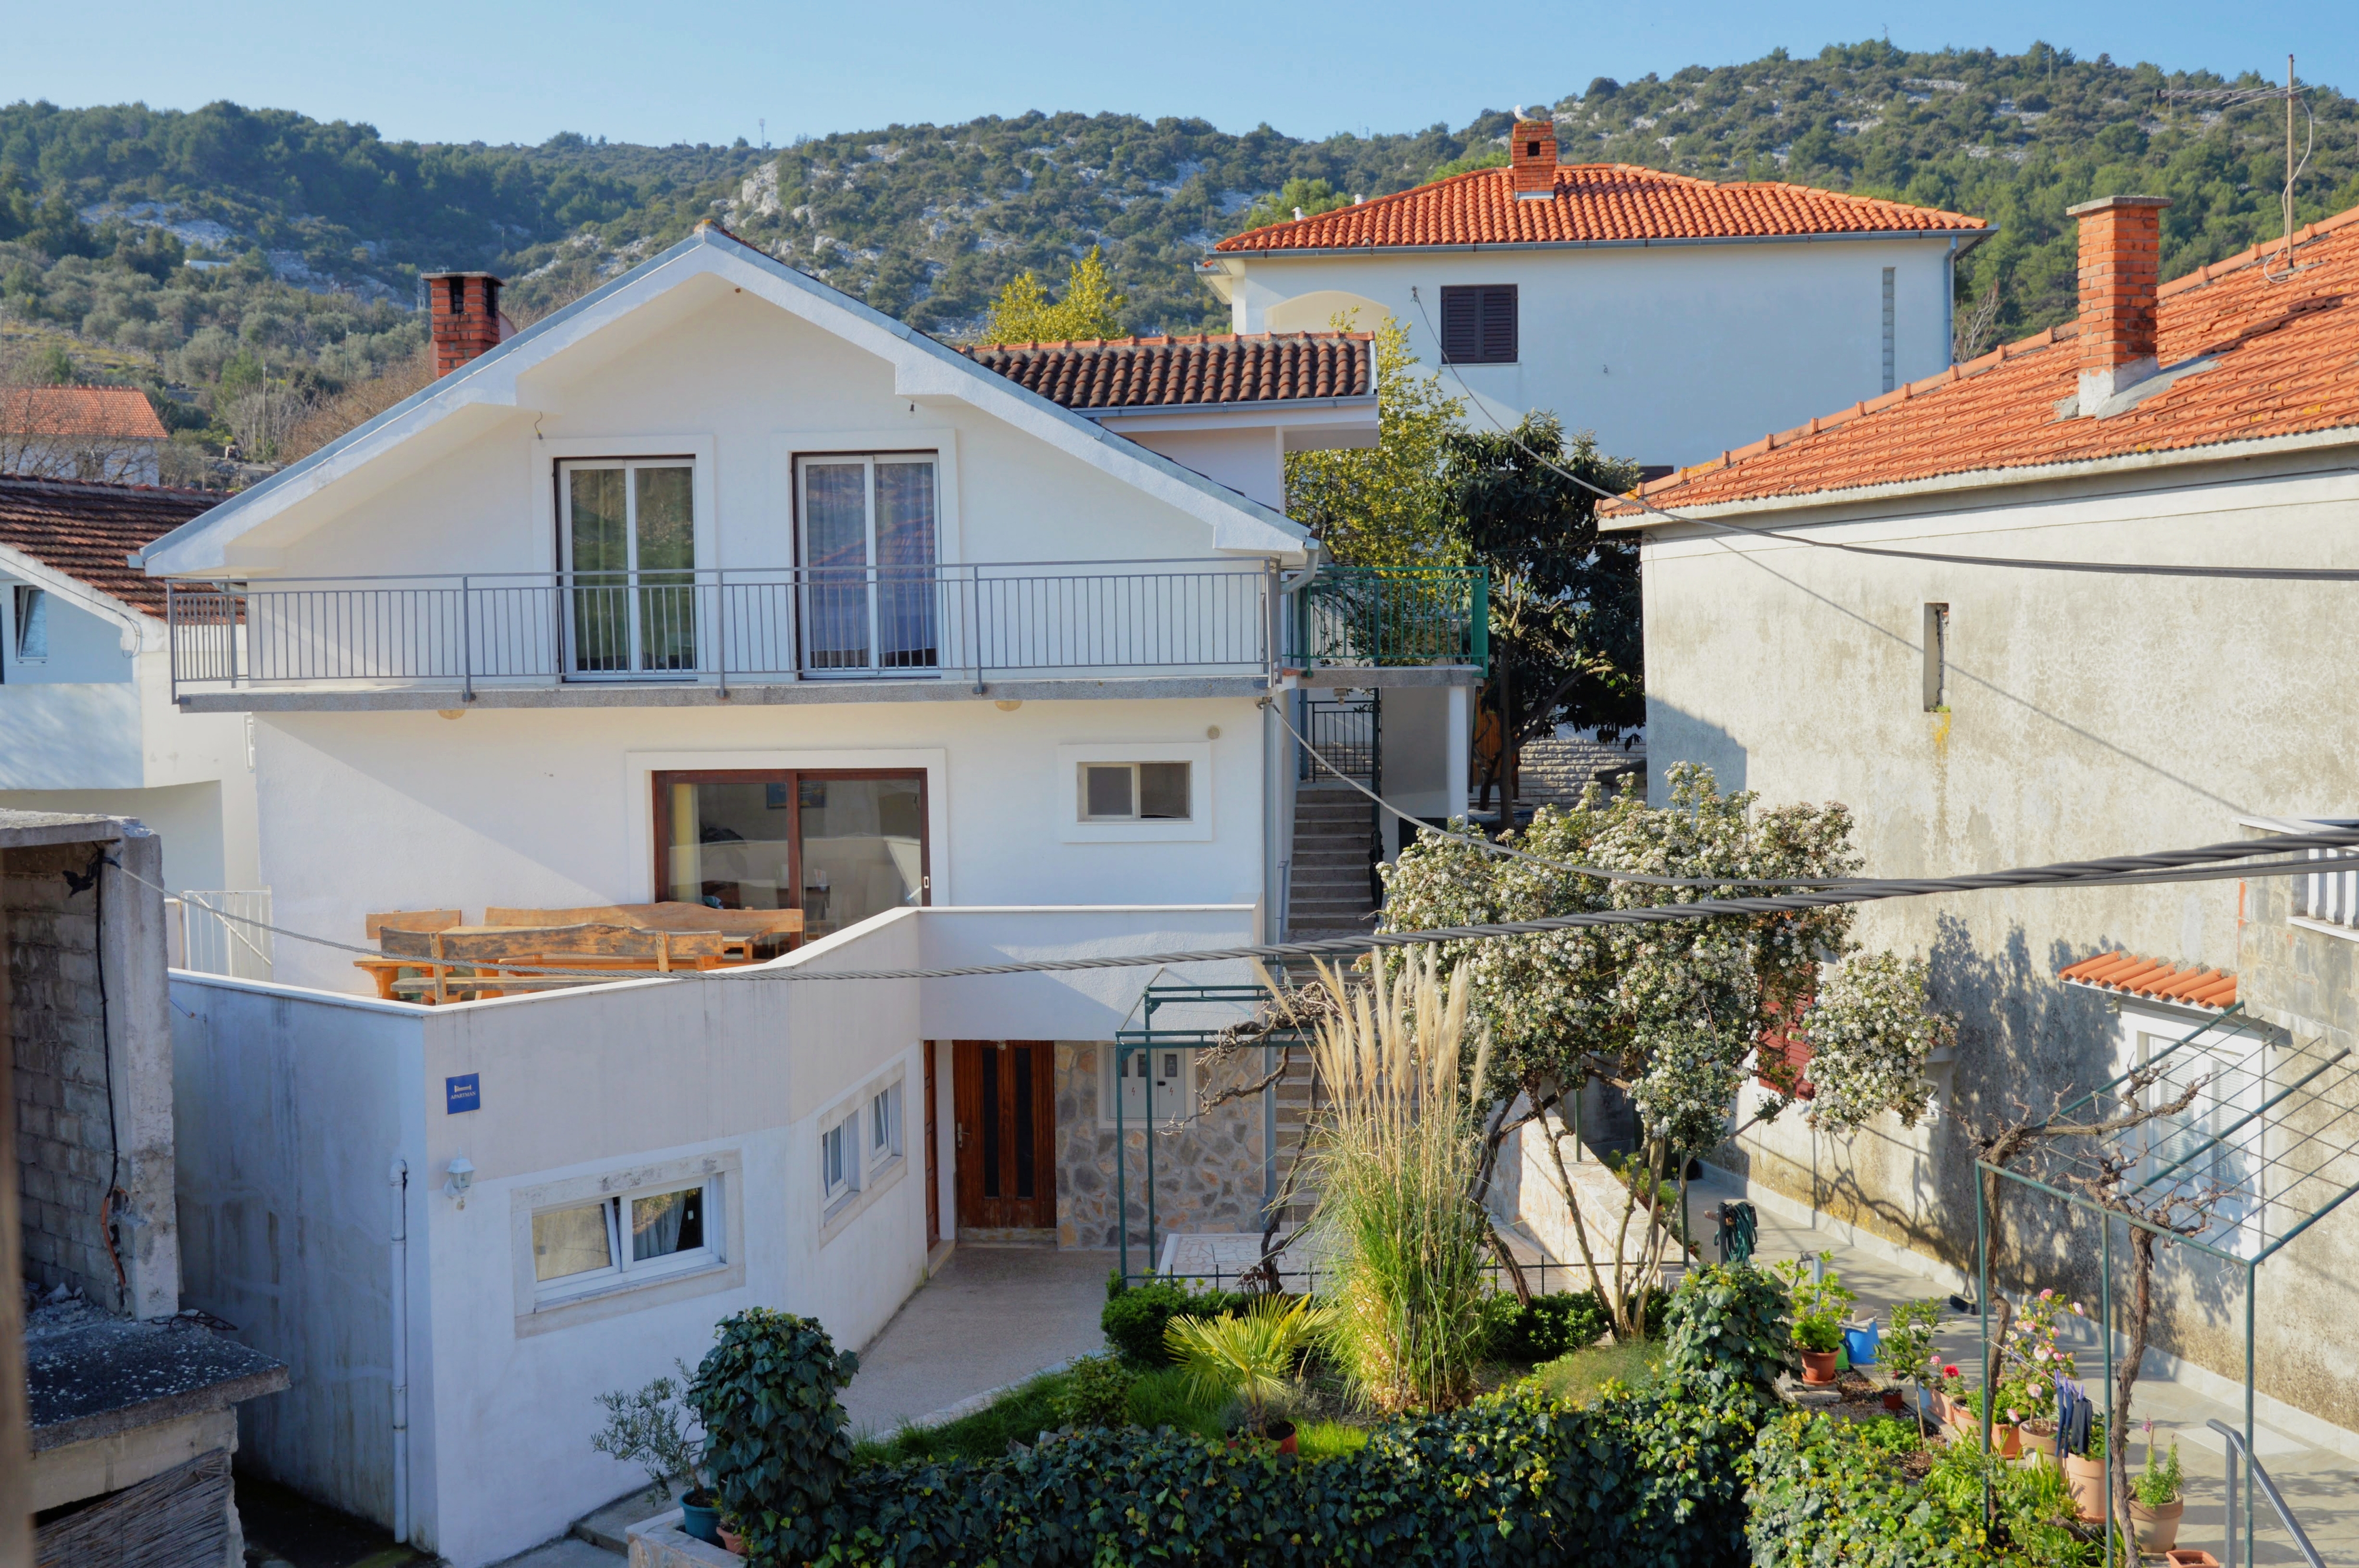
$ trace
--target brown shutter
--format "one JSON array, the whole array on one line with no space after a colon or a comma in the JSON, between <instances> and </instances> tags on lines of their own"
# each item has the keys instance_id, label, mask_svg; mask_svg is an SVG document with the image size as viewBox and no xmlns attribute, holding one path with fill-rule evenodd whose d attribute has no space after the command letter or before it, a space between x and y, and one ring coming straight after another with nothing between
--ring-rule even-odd
<instances>
[{"instance_id":1,"label":"brown shutter","mask_svg":"<svg viewBox=\"0 0 2359 1568\"><path fill-rule=\"evenodd\" d=\"M1483 290L1482 330L1482 358L1484 362L1496 364L1514 363L1517 356L1517 290L1515 285L1485 287Z\"/></svg>"},{"instance_id":2,"label":"brown shutter","mask_svg":"<svg viewBox=\"0 0 2359 1568\"><path fill-rule=\"evenodd\" d=\"M1445 364L1509 364L1517 359L1517 288L1513 285L1448 287L1441 289L1441 346Z\"/></svg>"}]
</instances>

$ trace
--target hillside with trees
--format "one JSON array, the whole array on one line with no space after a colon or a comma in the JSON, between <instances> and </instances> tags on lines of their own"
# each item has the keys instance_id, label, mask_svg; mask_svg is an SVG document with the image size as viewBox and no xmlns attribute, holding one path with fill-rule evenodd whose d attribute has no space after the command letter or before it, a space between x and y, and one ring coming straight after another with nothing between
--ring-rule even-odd
<instances>
[{"instance_id":1,"label":"hillside with trees","mask_svg":"<svg viewBox=\"0 0 2359 1568\"><path fill-rule=\"evenodd\" d=\"M611 144L569 133L535 147L390 143L368 126L218 103L193 112L19 103L0 109L0 358L147 387L168 423L196 443L283 461L332 409L364 410L418 377L417 278L438 267L490 267L510 279L509 309L529 320L712 219L774 255L932 333L972 336L1006 285L1026 272L1054 280L1094 246L1125 331L1217 330L1223 317L1189 265L1218 238L1253 223L1405 189L1441 172L1501 159L1507 110L1485 112L1464 127L1303 141L1264 128L1232 136L1199 120L1046 113L846 133L774 148ZM2001 227L1961 266L1959 317L1965 352L2066 319L2073 310L2071 204L2096 193L2131 190L2169 195L2163 266L2172 275L2277 234L2285 160L2283 101L2237 98L2269 82L2076 60L2066 50L1914 52L1875 41L1623 83L1601 79L1555 103L1564 158L1636 162L1716 180L1788 180L1979 213ZM2297 109L2297 224L2359 203L2359 110L2338 92L2316 89Z\"/></svg>"}]
</instances>

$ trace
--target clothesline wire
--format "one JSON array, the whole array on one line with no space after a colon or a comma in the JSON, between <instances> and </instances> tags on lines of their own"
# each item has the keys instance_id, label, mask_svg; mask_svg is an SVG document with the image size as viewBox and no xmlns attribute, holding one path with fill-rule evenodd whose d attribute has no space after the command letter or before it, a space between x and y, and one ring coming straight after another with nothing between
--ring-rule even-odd
<instances>
[{"instance_id":1,"label":"clothesline wire","mask_svg":"<svg viewBox=\"0 0 2359 1568\"><path fill-rule=\"evenodd\" d=\"M1549 934L1584 928L1737 916L1776 915L1890 898L1999 889L2132 886L2310 874L2357 856L2310 857L2309 851L2359 847L2359 829L2325 829L2170 851L1943 877L1862 879L1821 890L1772 896L1702 899L1660 906L1590 910L1528 920L1353 934L1317 940L1142 954L1114 953L943 968L826 971L805 965L643 974L416 955L417 964L598 981L702 979L718 975L774 981L932 980L1235 961L1352 957L1373 950ZM234 920L303 942L377 959L402 957L236 915L216 910L214 918ZM169 897L168 890L126 870L125 875ZM2298 857L2255 861L2271 854Z\"/></svg>"}]
</instances>

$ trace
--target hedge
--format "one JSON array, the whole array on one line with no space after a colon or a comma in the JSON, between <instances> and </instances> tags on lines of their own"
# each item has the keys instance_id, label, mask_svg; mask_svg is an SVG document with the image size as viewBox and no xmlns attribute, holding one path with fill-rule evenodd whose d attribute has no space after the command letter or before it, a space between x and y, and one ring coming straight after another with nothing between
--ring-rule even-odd
<instances>
[{"instance_id":1,"label":"hedge","mask_svg":"<svg viewBox=\"0 0 2359 1568\"><path fill-rule=\"evenodd\" d=\"M1102 1328L1108 1344L1137 1364L1152 1367L1169 1365L1164 1327L1173 1316L1215 1317L1243 1314L1252 1298L1245 1293L1212 1290L1190 1290L1164 1280L1127 1287L1117 1271L1109 1279L1107 1302L1102 1312Z\"/></svg>"}]
</instances>

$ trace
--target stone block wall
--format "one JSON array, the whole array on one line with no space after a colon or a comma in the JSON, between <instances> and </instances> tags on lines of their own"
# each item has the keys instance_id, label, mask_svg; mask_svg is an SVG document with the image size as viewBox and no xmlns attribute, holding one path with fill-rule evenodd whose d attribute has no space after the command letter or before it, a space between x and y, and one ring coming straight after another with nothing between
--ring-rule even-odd
<instances>
[{"instance_id":1,"label":"stone block wall","mask_svg":"<svg viewBox=\"0 0 2359 1568\"><path fill-rule=\"evenodd\" d=\"M9 973L6 1048L12 1055L24 1279L43 1291L67 1285L108 1312L146 1318L178 1308L178 1259L172 1189L170 1057L164 1012L161 898L97 858L101 850L152 881L160 876L160 842L143 833L135 840L13 848L0 855L0 936ZM75 890L68 877L86 877L95 865L104 880Z\"/></svg>"},{"instance_id":2,"label":"stone block wall","mask_svg":"<svg viewBox=\"0 0 2359 1568\"><path fill-rule=\"evenodd\" d=\"M1262 1225L1267 1177L1263 1097L1256 1094L1171 1125L1159 1118L1156 1131L1125 1127L1130 1243L1136 1249L1147 1244L1146 1189L1147 1139L1154 1137L1156 1224L1158 1236L1176 1232L1258 1232ZM1056 1051L1058 1215L1060 1246L1079 1248L1113 1248L1119 1245L1114 1127L1101 1125L1101 1079L1112 1044L1058 1042ZM1259 1051L1247 1051L1223 1068L1199 1067L1197 1101L1231 1084L1255 1083L1261 1075ZM1134 1251L1133 1268L1151 1262Z\"/></svg>"}]
</instances>

